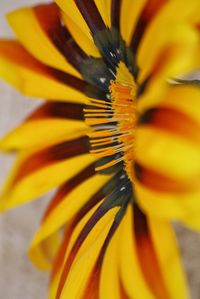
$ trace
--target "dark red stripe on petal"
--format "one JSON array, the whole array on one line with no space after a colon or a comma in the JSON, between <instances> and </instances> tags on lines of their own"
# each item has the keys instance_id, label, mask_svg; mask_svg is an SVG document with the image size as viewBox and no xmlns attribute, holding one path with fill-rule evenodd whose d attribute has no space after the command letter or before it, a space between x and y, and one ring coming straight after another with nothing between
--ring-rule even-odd
<instances>
[{"instance_id":1,"label":"dark red stripe on petal","mask_svg":"<svg viewBox=\"0 0 200 299\"><path fill-rule=\"evenodd\" d=\"M200 142L200 123L199 123L183 112L167 107L161 107L159 108L154 108L149 110L142 115L139 121L140 124L147 124L171 133L181 135L195 142Z\"/></svg>"},{"instance_id":2,"label":"dark red stripe on petal","mask_svg":"<svg viewBox=\"0 0 200 299\"><path fill-rule=\"evenodd\" d=\"M117 28L119 32L120 30L120 19L121 3L123 1L119 0L112 0L111 7L111 25L116 28Z\"/></svg>"},{"instance_id":3,"label":"dark red stripe on petal","mask_svg":"<svg viewBox=\"0 0 200 299\"><path fill-rule=\"evenodd\" d=\"M83 299L89 299L87 298L95 299L99 298L99 292L100 276L104 258L106 253L106 251L109 245L111 240L120 224L126 210L125 208L121 208L116 215L114 220L112 224L104 242L101 250L94 268L92 273L91 274L86 287L85 290L84 294Z\"/></svg>"},{"instance_id":4,"label":"dark red stripe on petal","mask_svg":"<svg viewBox=\"0 0 200 299\"><path fill-rule=\"evenodd\" d=\"M113 183L114 185L117 183L116 180L120 174L117 174L107 182L87 203L79 212L76 216L76 220L77 222L84 217L89 210L108 194L109 194L100 206L96 210L88 221L83 228L76 240L67 259L63 268L63 272L60 281L57 294L56 299L59 299L70 269L78 251L86 238L98 221L112 208L118 206L116 203L117 200L115 195L113 198L113 194L116 195L115 189L112 194L113 187ZM124 201L120 211L115 218L115 222L114 227L117 227L120 222L125 210L128 201ZM119 188L120 190L120 185Z\"/></svg>"},{"instance_id":5,"label":"dark red stripe on petal","mask_svg":"<svg viewBox=\"0 0 200 299\"><path fill-rule=\"evenodd\" d=\"M88 89L89 87L93 92L93 88L88 84L84 81L72 75L68 74L64 72L51 67L49 67L41 63L31 55L27 52L25 48L15 40L2 40L1 43L1 48L0 50L1 56L5 57L5 58L10 60L14 63L23 67L25 67L25 69L29 69L37 74L37 73L47 77L47 78L54 79L81 92L85 93Z\"/></svg>"},{"instance_id":6,"label":"dark red stripe on petal","mask_svg":"<svg viewBox=\"0 0 200 299\"><path fill-rule=\"evenodd\" d=\"M66 233L62 246L55 262L55 264L52 273L52 279L63 264L65 254L68 243L74 228L83 217L105 196L103 191L105 187L105 186L109 185L110 181L107 183L97 191L79 211L75 216L69 227L68 228L68 224L66 228ZM63 198L66 194L65 185L67 188L67 193L68 193L75 187L74 182L77 186L77 181L76 181L78 177L83 179L83 172L84 174L84 179L88 179L85 177L88 175L89 178L89 174L86 174L91 167L91 172L93 172L93 167L92 165L88 167L82 172L82 176L81 174L77 176L73 179L69 181L60 189L61 193L58 192L57 195L58 202L54 202L56 206ZM64 270L62 274L62 277L60 283L60 293L63 286L69 270L69 265L65 264ZM51 203L50 206L46 213L45 219L54 207ZM93 174L90 173L90 177ZM80 180L79 183L81 183ZM75 254L74 257L75 259Z\"/></svg>"},{"instance_id":7,"label":"dark red stripe on petal","mask_svg":"<svg viewBox=\"0 0 200 299\"><path fill-rule=\"evenodd\" d=\"M119 281L120 287L120 295L121 297L119 298L124 299L131 299L127 293L124 286L122 281L121 280Z\"/></svg>"},{"instance_id":8,"label":"dark red stripe on petal","mask_svg":"<svg viewBox=\"0 0 200 299\"><path fill-rule=\"evenodd\" d=\"M94 268L92 271L87 284L85 288L83 296L82 295L81 299L99 299L99 287L100 281L101 267L98 267L96 264Z\"/></svg>"},{"instance_id":9,"label":"dark red stripe on petal","mask_svg":"<svg viewBox=\"0 0 200 299\"><path fill-rule=\"evenodd\" d=\"M90 232L96 224L106 213L110 208L111 207L103 208L102 209L103 205L100 205L100 206L91 217L83 228L76 240L68 257L64 266L62 275L60 281L57 294L56 299L59 299L70 269L75 258L78 252L78 251Z\"/></svg>"},{"instance_id":10,"label":"dark red stripe on petal","mask_svg":"<svg viewBox=\"0 0 200 299\"><path fill-rule=\"evenodd\" d=\"M143 9L137 22L132 38L130 46L131 46L132 50L136 53L141 40L147 27L151 22L153 19L167 2L169 0L148 0Z\"/></svg>"},{"instance_id":11,"label":"dark red stripe on petal","mask_svg":"<svg viewBox=\"0 0 200 299\"><path fill-rule=\"evenodd\" d=\"M43 29L48 36L51 31L53 27L54 28L59 27L60 23L60 19L61 15L60 14L60 10L58 6L54 3L49 3L47 4L41 4L33 7L34 12L36 17L40 24L42 29Z\"/></svg>"},{"instance_id":12,"label":"dark red stripe on petal","mask_svg":"<svg viewBox=\"0 0 200 299\"><path fill-rule=\"evenodd\" d=\"M199 187L199 180L198 178L187 181L181 180L181 181L171 178L152 169L143 166L136 162L134 168L135 166L135 174L137 179L146 187L152 190L159 192L174 193L172 192L179 193L183 193L192 191L197 188ZM166 155L168 154L167 152Z\"/></svg>"},{"instance_id":13,"label":"dark red stripe on petal","mask_svg":"<svg viewBox=\"0 0 200 299\"><path fill-rule=\"evenodd\" d=\"M69 244L70 239L73 232L74 226L74 222L73 222L69 225L68 223L65 229L65 232L63 238L62 243L60 247L56 257L53 264L53 268L52 268L50 280L52 281L58 272L60 270L61 270L64 260L67 248Z\"/></svg>"},{"instance_id":14,"label":"dark red stripe on petal","mask_svg":"<svg viewBox=\"0 0 200 299\"><path fill-rule=\"evenodd\" d=\"M13 184L17 182L19 180L44 167L49 166L57 162L68 159L74 157L78 155L84 154L89 152L89 142L88 137L85 137L85 136L78 139L76 139L69 141L64 142L44 149L40 151L35 153L26 159L22 164L14 180Z\"/></svg>"},{"instance_id":15,"label":"dark red stripe on petal","mask_svg":"<svg viewBox=\"0 0 200 299\"><path fill-rule=\"evenodd\" d=\"M76 43L71 35L67 29L62 24L61 19L61 15L60 11L58 7L54 2L49 4L45 4L39 5L34 7L34 12L39 23L41 27L51 40L54 44L65 57L67 61L73 65L76 69L80 70L80 66L82 62L82 60L87 58L87 56Z\"/></svg>"},{"instance_id":16,"label":"dark red stripe on petal","mask_svg":"<svg viewBox=\"0 0 200 299\"><path fill-rule=\"evenodd\" d=\"M88 84L84 81L74 76L59 70L52 68L48 68L47 71L48 74L58 81L79 91L85 93L86 93L88 86Z\"/></svg>"},{"instance_id":17,"label":"dark red stripe on petal","mask_svg":"<svg viewBox=\"0 0 200 299\"><path fill-rule=\"evenodd\" d=\"M84 120L84 115L83 110L85 106L80 104L70 103L59 102L55 101L57 102L48 102L42 105L33 112L27 119L28 120L35 120L49 118L56 118L67 119L80 120Z\"/></svg>"},{"instance_id":18,"label":"dark red stripe on petal","mask_svg":"<svg viewBox=\"0 0 200 299\"><path fill-rule=\"evenodd\" d=\"M9 60L15 64L16 64L31 70L37 73L43 74L47 75L49 68L41 63L31 55L30 54L18 41L14 40L3 39L5 40L1 40L1 44L0 53L2 57L4 57Z\"/></svg>"},{"instance_id":19,"label":"dark red stripe on petal","mask_svg":"<svg viewBox=\"0 0 200 299\"><path fill-rule=\"evenodd\" d=\"M150 233L146 216L142 212L135 204L134 209L134 226L133 228L135 233L136 243L136 247L140 265L145 279L151 290L155 296L155 298L164 299L170 299L162 274L159 263L154 246Z\"/></svg>"},{"instance_id":20,"label":"dark red stripe on petal","mask_svg":"<svg viewBox=\"0 0 200 299\"><path fill-rule=\"evenodd\" d=\"M68 194L80 184L94 175L95 175L95 163L92 163L75 176L68 181L62 186L59 189L54 197L51 201L47 208L43 217L43 221L46 220L46 219L49 215L62 201ZM84 208L80 211L83 213Z\"/></svg>"},{"instance_id":21,"label":"dark red stripe on petal","mask_svg":"<svg viewBox=\"0 0 200 299\"><path fill-rule=\"evenodd\" d=\"M78 0L74 0L77 6L86 22L91 31L92 34L94 34L98 31L105 30L106 28L106 26L102 18L94 1L95 0L86 1Z\"/></svg>"}]
</instances>

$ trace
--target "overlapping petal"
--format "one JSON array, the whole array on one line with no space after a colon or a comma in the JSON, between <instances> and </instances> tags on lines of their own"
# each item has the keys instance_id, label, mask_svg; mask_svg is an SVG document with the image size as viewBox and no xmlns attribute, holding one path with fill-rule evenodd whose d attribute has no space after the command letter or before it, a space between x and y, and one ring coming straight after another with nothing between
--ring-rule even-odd
<instances>
[{"instance_id":1,"label":"overlapping petal","mask_svg":"<svg viewBox=\"0 0 200 299\"><path fill-rule=\"evenodd\" d=\"M72 101L82 103L87 102L87 97L82 93L85 91L86 87L85 83L79 79L68 74L46 66L37 60L27 52L19 42L11 40L0 40L0 76L16 88L26 95L35 97L51 99L55 100Z\"/></svg>"},{"instance_id":2,"label":"overlapping petal","mask_svg":"<svg viewBox=\"0 0 200 299\"><path fill-rule=\"evenodd\" d=\"M43 63L54 68L59 69L66 72L76 76L80 78L80 75L67 61L63 55L59 51L54 43L55 36L60 34L60 12L58 8L55 4L40 5L33 7L26 7L15 11L11 13L7 16L9 23L16 35L18 39L27 50L30 53L36 58Z\"/></svg>"},{"instance_id":3,"label":"overlapping petal","mask_svg":"<svg viewBox=\"0 0 200 299\"><path fill-rule=\"evenodd\" d=\"M199 230L200 154L199 83L176 79L199 66L199 17L195 12L200 8L199 1L163 0L122 1L110 0L57 0L52 3L23 8L8 14L8 20L19 41L0 40L0 76L26 95L46 98L51 101L40 106L18 127L6 135L0 142L1 149L5 151L17 151L18 159L1 195L0 207L3 211L31 200L57 187L57 191L47 208L38 231L31 244L29 255L35 265L44 270L52 268L49 299L183 299L189 298L175 236L170 221L176 219L191 227Z\"/></svg>"}]
</instances>

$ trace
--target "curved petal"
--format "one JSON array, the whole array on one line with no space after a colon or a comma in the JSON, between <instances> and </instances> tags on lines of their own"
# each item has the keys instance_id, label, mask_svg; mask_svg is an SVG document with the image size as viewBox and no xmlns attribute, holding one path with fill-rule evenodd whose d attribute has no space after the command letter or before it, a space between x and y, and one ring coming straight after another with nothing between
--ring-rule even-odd
<instances>
[{"instance_id":1,"label":"curved petal","mask_svg":"<svg viewBox=\"0 0 200 299\"><path fill-rule=\"evenodd\" d=\"M55 4L49 3L51 4L42 5L34 7L26 7L15 11L8 14L7 18L10 25L16 34L18 38L24 47L37 59L43 63L47 65L61 70L69 73L78 77L80 77L80 75L66 60L64 56L60 53L51 40L48 35L53 31L56 30L60 23L60 13L58 8ZM45 31L43 27L38 15L39 8L41 12L39 16L43 15L43 22L45 25Z\"/></svg>"},{"instance_id":2,"label":"curved petal","mask_svg":"<svg viewBox=\"0 0 200 299\"><path fill-rule=\"evenodd\" d=\"M51 235L33 251L34 252L29 253L29 257L34 264L36 266L41 270L45 271L51 269L56 256L60 247L61 241L61 233L59 232L55 232L55 233Z\"/></svg>"},{"instance_id":3,"label":"curved petal","mask_svg":"<svg viewBox=\"0 0 200 299\"><path fill-rule=\"evenodd\" d=\"M76 138L86 135L87 131L87 127L84 122L71 120L47 119L42 120L27 121L12 131L7 134L0 142L0 146L1 150L6 151L21 150L28 149L32 147L36 147L44 145L47 146L70 139L71 137ZM51 134L48 133L51 132Z\"/></svg>"},{"instance_id":4,"label":"curved petal","mask_svg":"<svg viewBox=\"0 0 200 299\"><path fill-rule=\"evenodd\" d=\"M180 260L180 254L178 246L176 239L175 233L172 226L169 222L164 221L161 219L154 217L149 217L148 220L149 229L154 246L159 262L162 273L170 294L170 299L174 299L178 298L185 299L190 298L188 291L187 286L186 278L184 274L183 267Z\"/></svg>"},{"instance_id":5,"label":"curved petal","mask_svg":"<svg viewBox=\"0 0 200 299\"><path fill-rule=\"evenodd\" d=\"M148 109L153 109L161 107L165 107L180 111L180 113L183 113L194 120L198 125L199 121L199 102L200 90L198 85L193 84L188 81L188 84L167 84L164 89L162 93L158 92L153 93L149 92L148 88L145 94L140 97L137 103L137 108L142 118L145 113L148 113Z\"/></svg>"},{"instance_id":6,"label":"curved petal","mask_svg":"<svg viewBox=\"0 0 200 299\"><path fill-rule=\"evenodd\" d=\"M137 254L136 247L136 242L133 229L133 219L132 208L133 207L129 206L122 222L121 226L119 227L120 231L120 257L119 255L120 261L120 274L123 285L129 298L140 299L156 299L151 292L143 276L140 266Z\"/></svg>"},{"instance_id":7,"label":"curved petal","mask_svg":"<svg viewBox=\"0 0 200 299\"><path fill-rule=\"evenodd\" d=\"M103 244L105 240L115 215L116 215L118 208L114 208L108 212L105 216L100 219L99 221L91 231L80 248L75 258L67 277L63 287L60 296L56 298L60 298L64 299L67 295L72 299L77 297L77 296L81 297L84 293L85 288L88 280L92 272L98 257ZM84 271L80 271L81 268Z\"/></svg>"},{"instance_id":8,"label":"curved petal","mask_svg":"<svg viewBox=\"0 0 200 299\"><path fill-rule=\"evenodd\" d=\"M46 98L55 100L72 101L81 103L88 102L87 97L83 94L86 88L86 84L79 79L70 75L48 67L42 64L30 55L17 41L11 40L0 40L0 76L7 81L16 88L26 95L36 97Z\"/></svg>"},{"instance_id":9,"label":"curved petal","mask_svg":"<svg viewBox=\"0 0 200 299\"><path fill-rule=\"evenodd\" d=\"M54 209L44 220L40 228L34 238L31 245L30 252L34 252L41 243L52 234L64 225L69 222L72 218L76 216L80 209L84 207L93 195L108 181L109 177L97 174L85 181L79 185L63 198L61 202Z\"/></svg>"},{"instance_id":10,"label":"curved petal","mask_svg":"<svg viewBox=\"0 0 200 299\"><path fill-rule=\"evenodd\" d=\"M188 215L194 215L194 217L199 213L200 209L199 199L200 193L199 191L175 193L167 192L161 192L150 189L146 187L137 181L135 184L136 195L137 201L142 209L146 214L162 218L170 221L175 219L184 222L188 217Z\"/></svg>"},{"instance_id":11,"label":"curved petal","mask_svg":"<svg viewBox=\"0 0 200 299\"><path fill-rule=\"evenodd\" d=\"M84 137L68 141L45 148L29 151L20 155L17 161L12 173L5 186L1 198L1 211L26 202L41 195L64 182L79 172L85 167L95 161L92 155L88 153L88 142Z\"/></svg>"},{"instance_id":12,"label":"curved petal","mask_svg":"<svg viewBox=\"0 0 200 299\"><path fill-rule=\"evenodd\" d=\"M111 240L106 252L105 255L102 267L100 280L99 295L99 299L103 299L107 298L112 299L122 299L120 292L120 288L119 269L119 255L118 257L119 249L120 239L119 228Z\"/></svg>"},{"instance_id":13,"label":"curved petal","mask_svg":"<svg viewBox=\"0 0 200 299\"><path fill-rule=\"evenodd\" d=\"M70 32L76 42L83 51L89 55L96 57L100 57L100 54L94 43L92 39L87 36L83 31L81 27L80 27L74 22L70 16L65 13L63 13L62 16L63 16L63 20L67 28Z\"/></svg>"},{"instance_id":14,"label":"curved petal","mask_svg":"<svg viewBox=\"0 0 200 299\"><path fill-rule=\"evenodd\" d=\"M90 30L84 18L81 14L78 7L77 3L73 0L56 0L55 2L58 4L65 13L67 15L71 18L72 14L74 23L78 26L89 39L91 39L91 35ZM110 15L108 10L107 0L94 0L94 1L95 4L99 11L99 12L105 23L109 28L110 24ZM93 1L91 1L91 5L92 3Z\"/></svg>"},{"instance_id":15,"label":"curved petal","mask_svg":"<svg viewBox=\"0 0 200 299\"><path fill-rule=\"evenodd\" d=\"M199 213L196 214L192 213L194 214L190 214L186 215L186 216L182 221L183 224L190 229L197 231L198 234L200 230L200 224Z\"/></svg>"},{"instance_id":16,"label":"curved petal","mask_svg":"<svg viewBox=\"0 0 200 299\"><path fill-rule=\"evenodd\" d=\"M192 118L198 125L200 121L199 115L200 116L199 112L200 110L200 100L199 102L200 94L200 89L198 85L186 84L178 84L171 87L162 99L161 104L161 108L162 106L167 107L169 107L173 109L176 109Z\"/></svg>"},{"instance_id":17,"label":"curved petal","mask_svg":"<svg viewBox=\"0 0 200 299\"><path fill-rule=\"evenodd\" d=\"M73 21L89 39L92 39L89 28L88 29L87 25L84 20L76 5L74 0L57 0L54 2L56 2L69 18L71 18L72 15L73 17Z\"/></svg>"},{"instance_id":18,"label":"curved petal","mask_svg":"<svg viewBox=\"0 0 200 299\"><path fill-rule=\"evenodd\" d=\"M159 73L159 77L164 71L165 77L172 77L177 76L187 71L194 66L194 56L190 53L195 53L195 49L199 42L197 31L188 24L188 20L194 12L199 6L199 2L194 0L190 6L187 2L177 1L169 1L151 23L145 33L138 50L138 64L141 69L140 78L140 82L144 80L153 73ZM177 17L173 12L180 10L180 12ZM153 42L154 47L151 46Z\"/></svg>"},{"instance_id":19,"label":"curved petal","mask_svg":"<svg viewBox=\"0 0 200 299\"><path fill-rule=\"evenodd\" d=\"M136 147L135 155L136 157L136 161L140 162L141 164L170 177L173 179L182 180L184 185L184 181L188 180L189 181L193 180L195 185L195 178L196 180L196 188L198 188L198 181L200 174L200 159L199 152L200 144L195 141L184 136L180 136L174 132L168 132L163 130L159 128L148 126L142 126L137 130ZM198 126L194 128L198 130Z\"/></svg>"},{"instance_id":20,"label":"curved petal","mask_svg":"<svg viewBox=\"0 0 200 299\"><path fill-rule=\"evenodd\" d=\"M157 218L145 216L137 207L134 208L133 215L130 206L121 226L121 236L120 240L121 254L120 256L121 260L121 275L123 284L127 293L130 298L139 299L147 298L148 299L166 298L168 299L177 298L185 299L189 298L187 286L184 276L174 232L170 224Z\"/></svg>"},{"instance_id":21,"label":"curved petal","mask_svg":"<svg viewBox=\"0 0 200 299\"><path fill-rule=\"evenodd\" d=\"M138 0L134 1L130 0L122 0L121 9L120 19L121 29L121 33L123 38L124 38L128 45L130 45L131 40L135 27L137 23L138 18L147 0Z\"/></svg>"}]
</instances>

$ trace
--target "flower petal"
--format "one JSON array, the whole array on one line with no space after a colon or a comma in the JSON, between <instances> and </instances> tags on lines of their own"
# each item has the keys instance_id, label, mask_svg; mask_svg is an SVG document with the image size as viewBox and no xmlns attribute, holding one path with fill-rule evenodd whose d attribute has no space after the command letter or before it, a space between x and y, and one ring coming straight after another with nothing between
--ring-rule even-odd
<instances>
[{"instance_id":1,"label":"flower petal","mask_svg":"<svg viewBox=\"0 0 200 299\"><path fill-rule=\"evenodd\" d=\"M122 36L127 43L129 46L131 41L131 40L135 27L137 23L138 18L147 0L137 0L133 2L132 0L122 0L121 9L120 22L121 28L121 32Z\"/></svg>"},{"instance_id":2,"label":"flower petal","mask_svg":"<svg viewBox=\"0 0 200 299\"><path fill-rule=\"evenodd\" d=\"M83 32L82 28L77 25L72 19L70 16L64 13L63 12L62 17L64 22L67 28L70 32L76 42L82 50L86 53L91 56L98 57L100 57L100 54L93 41L91 37L90 38Z\"/></svg>"},{"instance_id":3,"label":"flower petal","mask_svg":"<svg viewBox=\"0 0 200 299\"><path fill-rule=\"evenodd\" d=\"M106 252L105 255L102 267L100 280L99 299L109 298L110 299L122 299L120 292L120 283L118 269L119 271L119 258L118 254L120 241L119 236L120 238L119 230L117 230L115 234L111 240Z\"/></svg>"},{"instance_id":4,"label":"flower petal","mask_svg":"<svg viewBox=\"0 0 200 299\"><path fill-rule=\"evenodd\" d=\"M179 250L174 231L172 226L170 223L155 217L149 217L148 220L149 229L154 246L159 262L163 277L168 288L170 296L170 299L176 299L177 297L182 299L186 299L190 297L188 293L186 278L183 271L183 267L181 263Z\"/></svg>"},{"instance_id":5,"label":"flower petal","mask_svg":"<svg viewBox=\"0 0 200 299\"><path fill-rule=\"evenodd\" d=\"M19 43L13 40L0 40L0 76L7 81L16 88L26 95L57 100L80 102L81 103L87 102L87 97L83 94L86 90L86 84L81 80L68 74L46 66L42 64L31 56Z\"/></svg>"},{"instance_id":6,"label":"flower petal","mask_svg":"<svg viewBox=\"0 0 200 299\"><path fill-rule=\"evenodd\" d=\"M74 298L81 297L83 294L88 280L99 255L100 251L113 221L114 217L117 212L118 208L115 208L106 213L99 221L91 231L80 248L75 258L67 277L62 290L60 296L56 297L62 299L68 296L72 299ZM82 271L79 270L82 269Z\"/></svg>"},{"instance_id":7,"label":"flower petal","mask_svg":"<svg viewBox=\"0 0 200 299\"><path fill-rule=\"evenodd\" d=\"M57 204L51 212L44 220L40 228L34 238L31 245L30 252L31 256L34 252L42 242L52 234L64 225L73 219L82 207L82 210L89 200L94 196L96 192L99 192L104 184L108 181L109 177L97 174L88 179L77 186L63 197L61 202ZM101 197L98 199L100 200L103 198ZM79 200L76 199L79 197ZM80 197L80 193L82 196Z\"/></svg>"},{"instance_id":8,"label":"flower petal","mask_svg":"<svg viewBox=\"0 0 200 299\"><path fill-rule=\"evenodd\" d=\"M29 253L29 256L32 261L40 270L50 270L54 261L56 255L60 247L61 234L60 232L56 232L48 237L47 239L36 248L35 248L34 252Z\"/></svg>"},{"instance_id":9,"label":"flower petal","mask_svg":"<svg viewBox=\"0 0 200 299\"><path fill-rule=\"evenodd\" d=\"M185 299L189 298L186 281L184 276L174 232L170 224L156 217L146 217L135 205L134 212L134 221L130 206L124 219L121 228L121 236L120 240L121 250L121 269L122 281L127 293L130 298L138 299L148 298L146 299L169 298L167 299L178 298Z\"/></svg>"},{"instance_id":10,"label":"flower petal","mask_svg":"<svg viewBox=\"0 0 200 299\"><path fill-rule=\"evenodd\" d=\"M160 217L166 220L172 221L176 219L184 223L188 216L193 214L193 216L198 215L200 209L199 198L200 194L199 190L193 190L195 191L177 193L156 191L146 187L138 181L135 185L136 195L137 201L141 207L143 211L149 215Z\"/></svg>"},{"instance_id":11,"label":"flower petal","mask_svg":"<svg viewBox=\"0 0 200 299\"><path fill-rule=\"evenodd\" d=\"M3 193L1 196L1 209L7 209L26 202L41 195L69 179L80 171L89 164L94 161L93 155L88 154L88 142L86 137L81 137L81 138L68 141L41 149L27 151L19 156L11 176L4 188Z\"/></svg>"},{"instance_id":12,"label":"flower petal","mask_svg":"<svg viewBox=\"0 0 200 299\"><path fill-rule=\"evenodd\" d=\"M140 82L149 77L152 73L159 72L159 76L163 75L166 77L174 77L190 70L194 65L194 54L199 41L197 31L188 24L187 18L191 17L192 13L199 7L199 2L194 0L190 6L186 1L181 1L169 1L151 23L144 35L138 50L138 59L137 57L138 64L141 69L140 78ZM180 12L177 17L173 12L180 10ZM154 47L151 46L153 42Z\"/></svg>"},{"instance_id":13,"label":"flower petal","mask_svg":"<svg viewBox=\"0 0 200 299\"><path fill-rule=\"evenodd\" d=\"M141 126L137 132L137 140L136 161L140 162L144 166L146 166L172 178L185 181L187 180L191 181L196 179L196 188L198 188L198 180L200 172L200 163L199 148L199 144L193 141L178 135L174 133L175 132L170 133L158 128L153 128L149 126Z\"/></svg>"},{"instance_id":14,"label":"flower petal","mask_svg":"<svg viewBox=\"0 0 200 299\"><path fill-rule=\"evenodd\" d=\"M30 115L25 122L15 129L7 134L0 142L0 148L7 151L12 150L26 149L32 147L42 146L44 144L45 146L56 143L60 142L65 141L73 136L73 138L80 136L86 135L88 129L85 123L81 120L83 116L83 105L74 104L72 103L52 102L50 103L46 103L38 108L35 112ZM70 119L66 119L69 117Z\"/></svg>"},{"instance_id":15,"label":"flower petal","mask_svg":"<svg viewBox=\"0 0 200 299\"><path fill-rule=\"evenodd\" d=\"M136 242L134 233L133 228L133 217L132 210L131 206L129 206L122 222L121 226L119 227L120 231L120 257L119 255L120 261L120 274L123 285L126 291L129 298L140 299L155 299L148 286L143 276L139 262L136 247Z\"/></svg>"},{"instance_id":16,"label":"flower petal","mask_svg":"<svg viewBox=\"0 0 200 299\"><path fill-rule=\"evenodd\" d=\"M80 78L80 75L66 60L64 56L60 53L46 33L50 33L58 27L60 23L60 13L58 7L54 4L50 3L50 4L35 6L37 7L26 7L15 11L10 13L7 17L10 25L14 31L20 41L25 48L37 59L43 63L47 65L67 72ZM38 16L42 16L42 20L45 25L45 31Z\"/></svg>"},{"instance_id":17,"label":"flower petal","mask_svg":"<svg viewBox=\"0 0 200 299\"><path fill-rule=\"evenodd\" d=\"M91 34L85 19L84 18L79 10L80 8L78 5L78 1L70 0L57 0L54 2L56 2L70 19L73 14L73 20L76 25L81 28L81 29L84 33L86 35L91 39ZM93 0L95 1L90 1L88 8L90 8L92 14L92 9L94 8L94 4L96 6L100 15L103 19L105 23L109 28L110 24L110 8L108 11L109 3L107 3L107 0ZM95 23L95 19L93 16L93 20Z\"/></svg>"}]
</instances>

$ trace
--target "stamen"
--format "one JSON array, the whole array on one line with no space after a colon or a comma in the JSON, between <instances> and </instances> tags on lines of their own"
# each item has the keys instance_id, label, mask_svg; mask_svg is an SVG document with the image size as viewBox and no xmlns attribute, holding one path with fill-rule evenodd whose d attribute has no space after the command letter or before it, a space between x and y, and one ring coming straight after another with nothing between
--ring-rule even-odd
<instances>
[{"instance_id":1,"label":"stamen","mask_svg":"<svg viewBox=\"0 0 200 299\"><path fill-rule=\"evenodd\" d=\"M136 86L132 76L130 80L130 73L126 76L126 71L122 65L118 67L124 71L117 74L115 81L111 81L109 89L111 101L91 99L90 105L84 110L86 121L86 123L92 128L88 135L90 137L91 151L92 154L99 159L103 158L101 165L96 168L96 171L107 169L123 161L124 168L130 180L133 181L134 177L133 169L134 149L135 124L136 122L136 110L134 98L136 93Z\"/></svg>"}]
</instances>

